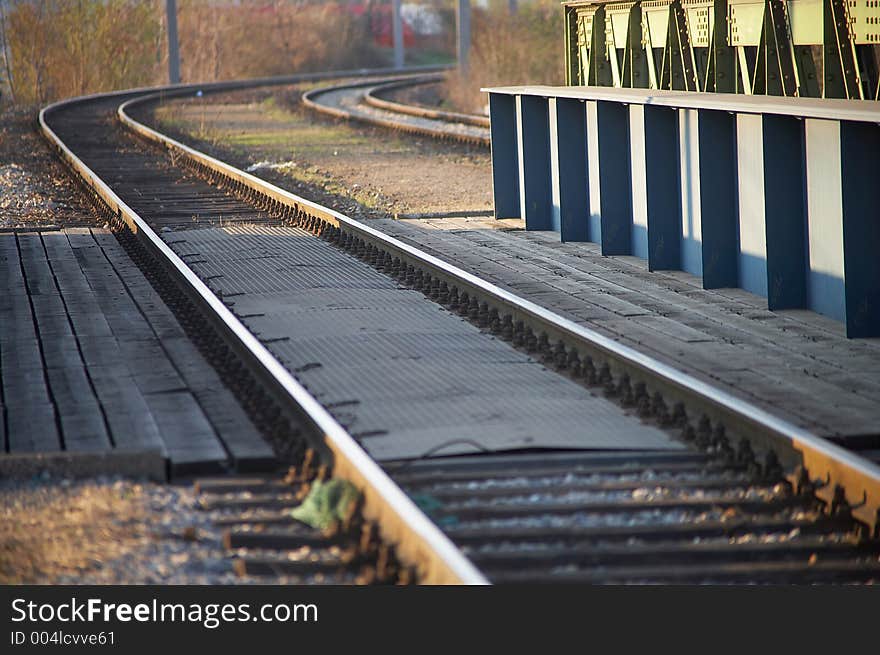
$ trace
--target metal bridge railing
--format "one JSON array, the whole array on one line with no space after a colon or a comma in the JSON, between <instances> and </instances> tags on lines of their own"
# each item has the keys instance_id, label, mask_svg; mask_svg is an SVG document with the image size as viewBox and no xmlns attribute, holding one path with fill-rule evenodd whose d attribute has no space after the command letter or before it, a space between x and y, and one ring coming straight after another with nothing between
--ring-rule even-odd
<instances>
[{"instance_id":1,"label":"metal bridge railing","mask_svg":"<svg viewBox=\"0 0 880 655\"><path fill-rule=\"evenodd\" d=\"M880 0L571 0L564 3L567 84L580 85L829 98L880 99Z\"/></svg>"},{"instance_id":2,"label":"metal bridge railing","mask_svg":"<svg viewBox=\"0 0 880 655\"><path fill-rule=\"evenodd\" d=\"M880 105L872 102L590 87L530 87L484 88L489 93L494 193L496 218L523 217L529 230L558 230L563 241L591 241L600 244L603 255L635 255L646 259L649 270L675 269L701 276L705 288L736 287L767 297L769 309L807 308L845 322L848 337L880 337Z\"/></svg>"}]
</instances>

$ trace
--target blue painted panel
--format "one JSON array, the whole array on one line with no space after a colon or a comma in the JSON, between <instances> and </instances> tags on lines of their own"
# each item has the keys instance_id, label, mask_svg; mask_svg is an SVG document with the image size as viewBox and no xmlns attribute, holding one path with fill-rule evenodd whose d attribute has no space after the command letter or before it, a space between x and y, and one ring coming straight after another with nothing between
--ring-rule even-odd
<instances>
[{"instance_id":1,"label":"blue painted panel","mask_svg":"<svg viewBox=\"0 0 880 655\"><path fill-rule=\"evenodd\" d=\"M807 292L810 309L840 321L845 321L846 315L845 288L843 279L824 272L813 271L809 274Z\"/></svg>"},{"instance_id":2,"label":"blue painted panel","mask_svg":"<svg viewBox=\"0 0 880 655\"><path fill-rule=\"evenodd\" d=\"M629 120L627 107L618 103L597 101L601 235L601 250L603 255L629 255L632 251L631 240L632 228L630 151L629 144Z\"/></svg>"},{"instance_id":3,"label":"blue painted panel","mask_svg":"<svg viewBox=\"0 0 880 655\"><path fill-rule=\"evenodd\" d=\"M586 115L583 103L576 100L559 98L550 100L549 108L551 149L552 192L554 223L560 226L561 241L589 241L589 184L587 167Z\"/></svg>"},{"instance_id":4,"label":"blue painted panel","mask_svg":"<svg viewBox=\"0 0 880 655\"><path fill-rule=\"evenodd\" d=\"M738 283L738 252L739 248L735 127L735 117L727 112L711 110L699 110L698 130L699 140L700 209L702 237L702 271L704 288L736 287Z\"/></svg>"},{"instance_id":5,"label":"blue painted panel","mask_svg":"<svg viewBox=\"0 0 880 655\"><path fill-rule=\"evenodd\" d=\"M769 310L807 307L806 272L806 226L804 148L803 122L789 117L765 115L762 119L763 127L763 155L764 201L766 228L767 268L767 293Z\"/></svg>"},{"instance_id":6,"label":"blue painted panel","mask_svg":"<svg viewBox=\"0 0 880 655\"><path fill-rule=\"evenodd\" d=\"M526 230L559 230L559 224L554 225L552 210L548 105L546 99L532 96L516 96L516 106L519 153L519 175L521 216L526 220Z\"/></svg>"},{"instance_id":7,"label":"blue painted panel","mask_svg":"<svg viewBox=\"0 0 880 655\"><path fill-rule=\"evenodd\" d=\"M494 208L496 218L509 218L520 217L519 178L519 170L518 163L515 100L513 96L502 94L490 94L489 99Z\"/></svg>"},{"instance_id":8,"label":"blue painted panel","mask_svg":"<svg viewBox=\"0 0 880 655\"><path fill-rule=\"evenodd\" d=\"M865 123L856 123L843 121L840 130L844 257L847 337L880 337L880 205L878 198L877 156L880 151L880 125ZM864 175L865 171L874 171L874 177Z\"/></svg>"},{"instance_id":9,"label":"blue painted panel","mask_svg":"<svg viewBox=\"0 0 880 655\"><path fill-rule=\"evenodd\" d=\"M648 260L648 229L644 226L633 223L631 233L632 255L639 257Z\"/></svg>"},{"instance_id":10,"label":"blue painted panel","mask_svg":"<svg viewBox=\"0 0 880 655\"><path fill-rule=\"evenodd\" d=\"M644 111L646 191L647 201L647 231L649 270L678 269L682 266L681 243L681 184L680 180L679 119L677 111L669 108L645 106Z\"/></svg>"}]
</instances>

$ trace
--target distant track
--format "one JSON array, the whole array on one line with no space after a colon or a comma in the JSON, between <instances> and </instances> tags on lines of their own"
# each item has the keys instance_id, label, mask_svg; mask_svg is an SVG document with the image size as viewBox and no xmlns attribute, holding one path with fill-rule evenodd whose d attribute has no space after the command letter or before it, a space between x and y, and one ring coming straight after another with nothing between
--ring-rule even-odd
<instances>
[{"instance_id":1,"label":"distant track","mask_svg":"<svg viewBox=\"0 0 880 655\"><path fill-rule=\"evenodd\" d=\"M424 107L388 101L378 96L397 89L426 84L434 84L444 80L443 75L428 75L396 77L379 80L349 82L313 89L303 95L302 104L317 112L348 120L354 120L412 134L484 146L490 146L488 117L441 111Z\"/></svg>"}]
</instances>

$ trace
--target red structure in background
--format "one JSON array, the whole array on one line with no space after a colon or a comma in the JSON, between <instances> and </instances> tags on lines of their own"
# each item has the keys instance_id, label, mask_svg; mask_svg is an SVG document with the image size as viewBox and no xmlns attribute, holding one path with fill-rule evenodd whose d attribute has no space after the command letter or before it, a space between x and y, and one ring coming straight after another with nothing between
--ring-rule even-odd
<instances>
[{"instance_id":1,"label":"red structure in background","mask_svg":"<svg viewBox=\"0 0 880 655\"><path fill-rule=\"evenodd\" d=\"M391 2L384 2L380 4L373 2L365 2L363 3L354 3L345 5L345 11L357 17L364 17L368 20L369 30L375 44L382 47L393 47L393 42L391 18ZM403 39L405 48L411 48L416 43L416 35L413 29L407 22L403 20Z\"/></svg>"}]
</instances>

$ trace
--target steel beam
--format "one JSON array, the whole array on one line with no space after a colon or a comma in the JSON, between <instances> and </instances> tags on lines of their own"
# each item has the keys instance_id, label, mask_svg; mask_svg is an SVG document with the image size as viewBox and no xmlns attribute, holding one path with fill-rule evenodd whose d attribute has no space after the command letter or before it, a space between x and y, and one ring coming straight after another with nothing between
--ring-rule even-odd
<instances>
[{"instance_id":1,"label":"steel beam","mask_svg":"<svg viewBox=\"0 0 880 655\"><path fill-rule=\"evenodd\" d=\"M546 99L532 96L516 96L517 157L519 166L519 176L520 216L526 221L526 229L539 230L560 229L558 225L554 226L551 209L550 141L548 107Z\"/></svg>"},{"instance_id":2,"label":"steel beam","mask_svg":"<svg viewBox=\"0 0 880 655\"><path fill-rule=\"evenodd\" d=\"M766 227L767 295L769 310L807 307L806 260L806 229L804 145L803 122L791 117L763 115L761 119L762 129L763 204Z\"/></svg>"},{"instance_id":3,"label":"steel beam","mask_svg":"<svg viewBox=\"0 0 880 655\"><path fill-rule=\"evenodd\" d=\"M644 106L643 124L644 140L646 217L648 246L648 270L681 269L681 208L678 116L676 110L660 107Z\"/></svg>"},{"instance_id":4,"label":"steel beam","mask_svg":"<svg viewBox=\"0 0 880 655\"><path fill-rule=\"evenodd\" d=\"M631 237L632 227L631 183L629 137L629 119L627 106L617 103L598 101L597 106L598 156L599 167L598 176L600 195L601 249L603 255L627 255L632 253Z\"/></svg>"},{"instance_id":5,"label":"steel beam","mask_svg":"<svg viewBox=\"0 0 880 655\"><path fill-rule=\"evenodd\" d=\"M519 190L519 168L516 105L514 96L489 93L491 150L493 185L494 209L496 218L512 218L521 216Z\"/></svg>"},{"instance_id":6,"label":"steel beam","mask_svg":"<svg viewBox=\"0 0 880 655\"><path fill-rule=\"evenodd\" d=\"M880 209L878 209L877 158L880 151L880 125L843 121L840 126L841 185L843 225L844 269L847 337L880 337ZM865 175L865 171L874 171L873 175Z\"/></svg>"},{"instance_id":7,"label":"steel beam","mask_svg":"<svg viewBox=\"0 0 880 655\"><path fill-rule=\"evenodd\" d=\"M736 124L734 116L730 113L712 110L698 110L700 201L702 240L702 271L704 288L736 287L738 283L737 238L737 211Z\"/></svg>"},{"instance_id":8,"label":"steel beam","mask_svg":"<svg viewBox=\"0 0 880 655\"><path fill-rule=\"evenodd\" d=\"M586 114L584 103L576 100L550 98L549 104L550 155L551 171L552 211L551 223L554 229L559 229L561 241L589 241L589 184L587 162Z\"/></svg>"}]
</instances>

